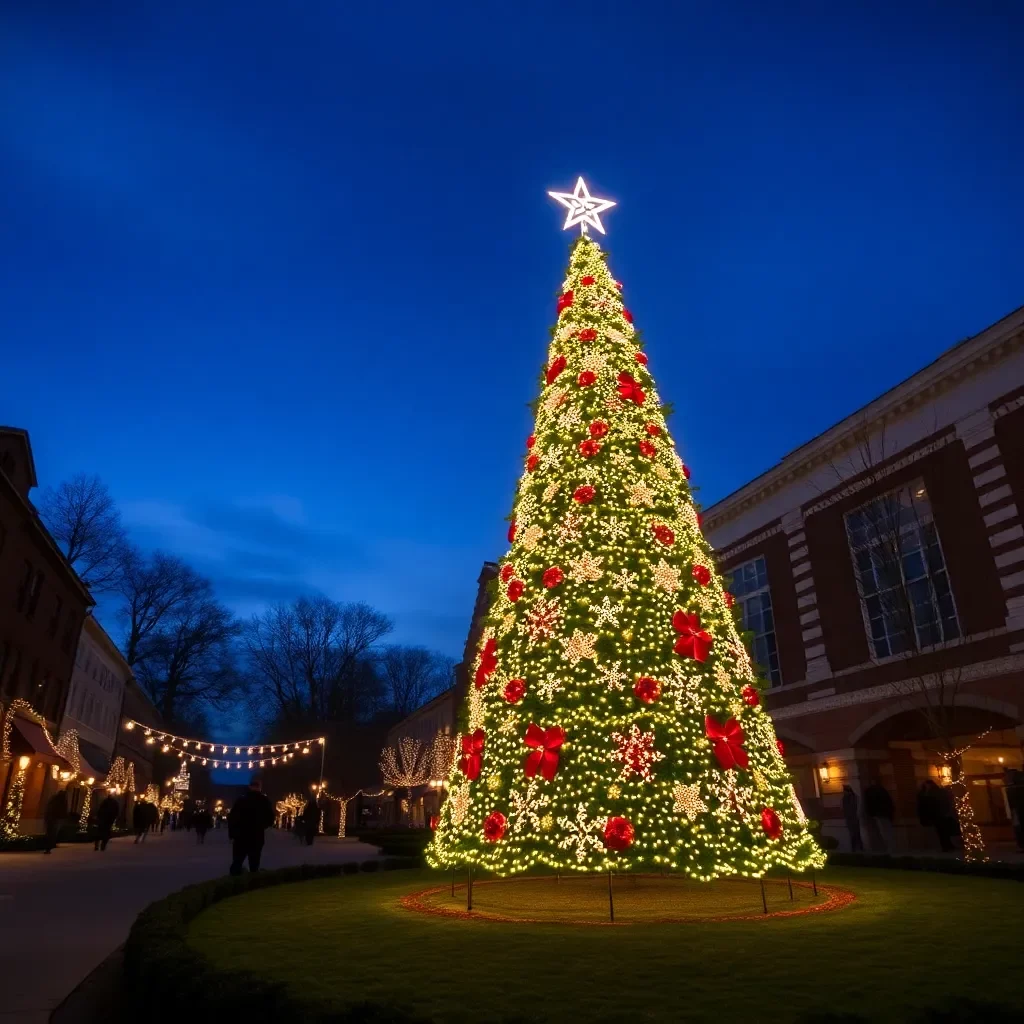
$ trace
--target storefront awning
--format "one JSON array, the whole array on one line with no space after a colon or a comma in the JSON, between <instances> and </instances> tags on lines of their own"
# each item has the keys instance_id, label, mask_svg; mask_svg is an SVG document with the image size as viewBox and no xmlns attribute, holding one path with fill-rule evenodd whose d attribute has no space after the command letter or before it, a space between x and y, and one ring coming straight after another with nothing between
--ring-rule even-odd
<instances>
[{"instance_id":1,"label":"storefront awning","mask_svg":"<svg viewBox=\"0 0 1024 1024\"><path fill-rule=\"evenodd\" d=\"M63 770L74 771L73 766L63 757L55 751L46 736L41 726L36 723L20 717L14 717L12 721L11 749L12 757L27 755L42 762L59 766Z\"/></svg>"}]
</instances>

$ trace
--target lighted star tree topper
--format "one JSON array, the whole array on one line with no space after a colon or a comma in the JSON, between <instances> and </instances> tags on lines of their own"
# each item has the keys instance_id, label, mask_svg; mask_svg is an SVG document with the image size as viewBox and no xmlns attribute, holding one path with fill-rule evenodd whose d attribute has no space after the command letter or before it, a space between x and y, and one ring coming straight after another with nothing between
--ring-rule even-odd
<instances>
[{"instance_id":1,"label":"lighted star tree topper","mask_svg":"<svg viewBox=\"0 0 1024 1024\"><path fill-rule=\"evenodd\" d=\"M573 193L564 193L549 191L548 195L567 208L568 213L562 230L567 230L578 225L583 235L588 234L588 227L592 226L603 235L605 231L599 215L617 204L612 201L591 196L582 175L578 180Z\"/></svg>"},{"instance_id":2,"label":"lighted star tree topper","mask_svg":"<svg viewBox=\"0 0 1024 1024\"><path fill-rule=\"evenodd\" d=\"M675 449L638 334L600 247L585 233L573 243L546 364L542 370L534 431L526 440L525 466L517 489L508 537L473 665L456 762L428 860L435 866L475 865L505 876L539 865L590 872L671 868L703 881L726 875L760 876L773 865L799 871L824 865L824 856L807 829L749 658L690 491L689 471ZM581 179L572 195L553 194L571 210L565 226L599 226L598 212Z\"/></svg>"}]
</instances>

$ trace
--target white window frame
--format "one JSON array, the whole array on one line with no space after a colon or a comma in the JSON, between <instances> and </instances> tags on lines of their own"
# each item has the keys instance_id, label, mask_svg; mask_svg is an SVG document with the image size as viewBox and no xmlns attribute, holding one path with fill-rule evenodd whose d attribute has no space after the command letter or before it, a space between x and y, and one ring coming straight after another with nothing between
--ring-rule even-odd
<instances>
[{"instance_id":1,"label":"white window frame","mask_svg":"<svg viewBox=\"0 0 1024 1024\"><path fill-rule=\"evenodd\" d=\"M945 556L924 483L918 479L875 496L844 515L844 524L857 587L866 638L874 661L907 656L926 650L934 649L961 637L962 632ZM884 594L901 591L909 601L910 587L927 580L929 603L933 617L931 622L919 623L917 604L910 602L914 631L913 646L904 644L901 631L891 629L897 616L886 616L884 604ZM875 589L865 594L859 555L877 548L887 553L890 568L895 558L899 558L900 582L886 588L878 571L884 567L881 560L872 559L871 572ZM856 543L850 518L893 499L899 502L900 511L897 516L895 504L891 505L892 512L881 511L875 525L866 528L875 532L875 537L868 536L864 543ZM925 530L931 526L936 551L942 565L936 570L928 566ZM883 637L875 637L869 600L878 598ZM953 615L944 617L935 581L944 576L945 593L941 597L947 598ZM907 579L907 559L919 554L923 574ZM922 629L938 627L939 639L922 638ZM946 624L951 621L955 628L951 631ZM879 642L885 644L885 650L879 651Z\"/></svg>"},{"instance_id":2,"label":"white window frame","mask_svg":"<svg viewBox=\"0 0 1024 1024\"><path fill-rule=\"evenodd\" d=\"M758 555L753 558L729 570L727 574L731 577L730 590L742 613L743 631L748 631L747 618L747 603L751 598L767 596L769 609L772 616L772 628L759 633L749 630L755 634L752 643L754 661L765 673L771 687L775 688L784 684L779 657L776 612L772 598L770 582L768 578L766 561L764 555ZM766 637L770 632L774 639L775 665L774 670L769 659L767 664L761 662L758 657L756 646L758 639ZM744 585L742 581L748 568L752 569L755 580L763 575L764 583L741 593L736 592ZM761 562L761 571L756 567Z\"/></svg>"}]
</instances>

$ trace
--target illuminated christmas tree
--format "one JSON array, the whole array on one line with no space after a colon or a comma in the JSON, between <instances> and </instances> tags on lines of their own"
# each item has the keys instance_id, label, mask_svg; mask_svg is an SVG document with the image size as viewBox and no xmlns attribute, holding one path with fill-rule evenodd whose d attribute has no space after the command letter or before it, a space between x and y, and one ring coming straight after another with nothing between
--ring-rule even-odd
<instances>
[{"instance_id":1,"label":"illuminated christmas tree","mask_svg":"<svg viewBox=\"0 0 1024 1024\"><path fill-rule=\"evenodd\" d=\"M724 875L759 875L774 864L800 870L824 864L791 784L761 691L692 499L687 468L675 448L639 337L600 247L584 233L587 224L603 231L598 214L612 204L590 196L581 178L574 193L553 195L570 209L565 227L582 224L557 304L557 316L508 536L510 549L502 560L472 673L456 766L428 858L434 866L474 865L500 874L519 873L536 864L584 871L674 869L705 880Z\"/></svg>"}]
</instances>

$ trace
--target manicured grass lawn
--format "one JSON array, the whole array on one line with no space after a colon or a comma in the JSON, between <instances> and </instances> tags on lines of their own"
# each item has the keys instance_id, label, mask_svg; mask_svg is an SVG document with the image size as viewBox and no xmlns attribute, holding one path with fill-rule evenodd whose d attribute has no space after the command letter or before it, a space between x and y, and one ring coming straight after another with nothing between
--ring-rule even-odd
<instances>
[{"instance_id":1,"label":"manicured grass lawn","mask_svg":"<svg viewBox=\"0 0 1024 1024\"><path fill-rule=\"evenodd\" d=\"M202 913L191 925L190 941L219 968L253 970L288 983L300 995L342 1006L359 1000L391 1003L450 1024L495 1021L771 1021L830 1020L910 1021L924 1008L943 1006L956 997L987 1000L1024 1012L1019 946L1024 920L1024 887L1014 882L890 870L828 869L818 880L856 891L856 902L837 912L766 920L687 924L638 924L616 928L460 920L411 912L398 906L401 895L446 881L445 875L424 871L362 875L268 888L227 900ZM486 887L477 887L478 905Z\"/></svg>"}]
</instances>

